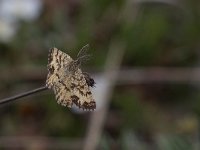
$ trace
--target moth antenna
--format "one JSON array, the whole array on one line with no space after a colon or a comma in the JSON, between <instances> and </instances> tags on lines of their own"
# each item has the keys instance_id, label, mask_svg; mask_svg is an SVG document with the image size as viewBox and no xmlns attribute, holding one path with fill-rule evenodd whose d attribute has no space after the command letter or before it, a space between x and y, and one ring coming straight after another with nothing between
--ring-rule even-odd
<instances>
[{"instance_id":1,"label":"moth antenna","mask_svg":"<svg viewBox=\"0 0 200 150\"><path fill-rule=\"evenodd\" d=\"M86 54L89 48L89 44L88 44L84 46L83 46L79 52L78 51L77 58L78 58Z\"/></svg>"},{"instance_id":2,"label":"moth antenna","mask_svg":"<svg viewBox=\"0 0 200 150\"><path fill-rule=\"evenodd\" d=\"M80 67L82 63L88 61L90 59L91 55L87 54L87 55L82 56L78 58L76 60L75 59L73 63L76 67Z\"/></svg>"},{"instance_id":3,"label":"moth antenna","mask_svg":"<svg viewBox=\"0 0 200 150\"><path fill-rule=\"evenodd\" d=\"M80 62L86 61L90 59L92 55L88 54L86 55L84 55L76 59L80 61L82 61Z\"/></svg>"}]
</instances>

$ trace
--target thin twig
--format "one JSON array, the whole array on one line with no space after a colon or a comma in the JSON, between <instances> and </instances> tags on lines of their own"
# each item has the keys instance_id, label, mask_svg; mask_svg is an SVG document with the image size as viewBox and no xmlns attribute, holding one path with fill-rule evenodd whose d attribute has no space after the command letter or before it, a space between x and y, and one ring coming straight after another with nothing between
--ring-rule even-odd
<instances>
[{"instance_id":1,"label":"thin twig","mask_svg":"<svg viewBox=\"0 0 200 150\"><path fill-rule=\"evenodd\" d=\"M22 98L29 95L34 94L38 92L39 92L49 89L45 86L41 87L40 87L36 89L26 92L20 94L10 97L0 100L0 105L3 104L10 102L11 102L20 98Z\"/></svg>"}]
</instances>

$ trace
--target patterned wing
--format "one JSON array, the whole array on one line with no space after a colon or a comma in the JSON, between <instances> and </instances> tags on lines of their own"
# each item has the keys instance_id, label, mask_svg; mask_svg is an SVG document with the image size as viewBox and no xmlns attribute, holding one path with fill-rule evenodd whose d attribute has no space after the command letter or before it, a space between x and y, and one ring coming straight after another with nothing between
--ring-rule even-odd
<instances>
[{"instance_id":1,"label":"patterned wing","mask_svg":"<svg viewBox=\"0 0 200 150\"><path fill-rule=\"evenodd\" d=\"M92 96L92 94L90 90L89 85L87 83L84 75L80 69L78 69L72 77L71 75L71 83L70 87L72 91L72 96L71 96L73 103L74 103L80 108L88 110L92 110L96 109L96 104Z\"/></svg>"},{"instance_id":2,"label":"patterned wing","mask_svg":"<svg viewBox=\"0 0 200 150\"><path fill-rule=\"evenodd\" d=\"M91 87L95 87L95 83L96 84L93 78L91 78L89 74L85 72L83 72L84 76L84 77L86 80L87 85Z\"/></svg>"},{"instance_id":3,"label":"patterned wing","mask_svg":"<svg viewBox=\"0 0 200 150\"><path fill-rule=\"evenodd\" d=\"M47 69L48 67L48 73L46 83L46 85L48 88L53 90L56 97L57 102L62 105L65 106L71 107L73 103L77 105L80 108L89 110L93 110L96 108L96 104L92 96L89 85L91 88L94 84L94 80L92 78L86 77L79 68L76 67L74 62L75 62L70 56L64 53L56 48L52 48L49 53L48 64Z\"/></svg>"},{"instance_id":4,"label":"patterned wing","mask_svg":"<svg viewBox=\"0 0 200 150\"><path fill-rule=\"evenodd\" d=\"M65 84L69 82L70 82L70 78L67 76L64 68L72 62L73 60L70 56L64 53L56 48L52 48L49 53L48 62L47 69L48 67L48 73L46 83L46 85L48 88L53 90L56 97L57 102L62 105L65 106L71 107L72 105L71 94L69 84ZM66 80L65 81L65 82L62 81Z\"/></svg>"}]
</instances>

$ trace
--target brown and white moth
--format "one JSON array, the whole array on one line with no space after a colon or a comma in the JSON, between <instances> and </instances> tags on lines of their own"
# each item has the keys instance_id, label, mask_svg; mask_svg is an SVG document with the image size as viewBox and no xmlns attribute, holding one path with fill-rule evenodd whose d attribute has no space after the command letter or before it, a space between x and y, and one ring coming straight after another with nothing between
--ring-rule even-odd
<instances>
[{"instance_id":1,"label":"brown and white moth","mask_svg":"<svg viewBox=\"0 0 200 150\"><path fill-rule=\"evenodd\" d=\"M54 92L58 104L69 107L71 108L73 104L77 105L78 107L83 109L84 110L93 110L96 108L96 104L92 96L91 92L90 87L93 87L95 83L93 79L87 73L83 73L80 68L80 66L83 61L84 60L88 59L89 55L85 54L87 49L89 45L85 45L79 52L77 56L77 59L73 60L69 55L55 48L50 49L47 68L48 68L48 73L46 83L47 88L52 89Z\"/></svg>"}]
</instances>

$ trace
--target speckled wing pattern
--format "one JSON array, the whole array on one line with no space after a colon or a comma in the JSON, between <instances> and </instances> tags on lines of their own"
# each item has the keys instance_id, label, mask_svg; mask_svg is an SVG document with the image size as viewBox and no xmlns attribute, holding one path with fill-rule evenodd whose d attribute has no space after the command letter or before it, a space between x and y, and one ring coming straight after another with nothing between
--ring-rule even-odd
<instances>
[{"instance_id":1,"label":"speckled wing pattern","mask_svg":"<svg viewBox=\"0 0 200 150\"><path fill-rule=\"evenodd\" d=\"M47 88L52 89L54 92L57 102L63 106L72 107L73 104L77 105L80 108L88 110L93 110L96 108L96 104L92 96L91 90L90 89L90 85L92 88L94 84L88 83L88 80L93 80L92 78L90 79L86 76L82 72L80 68L78 68L72 71L69 69L71 64L75 61L70 57L70 56L56 48L51 48L49 54L48 59L48 63L47 67L48 69L48 73L46 83Z\"/></svg>"}]
</instances>

